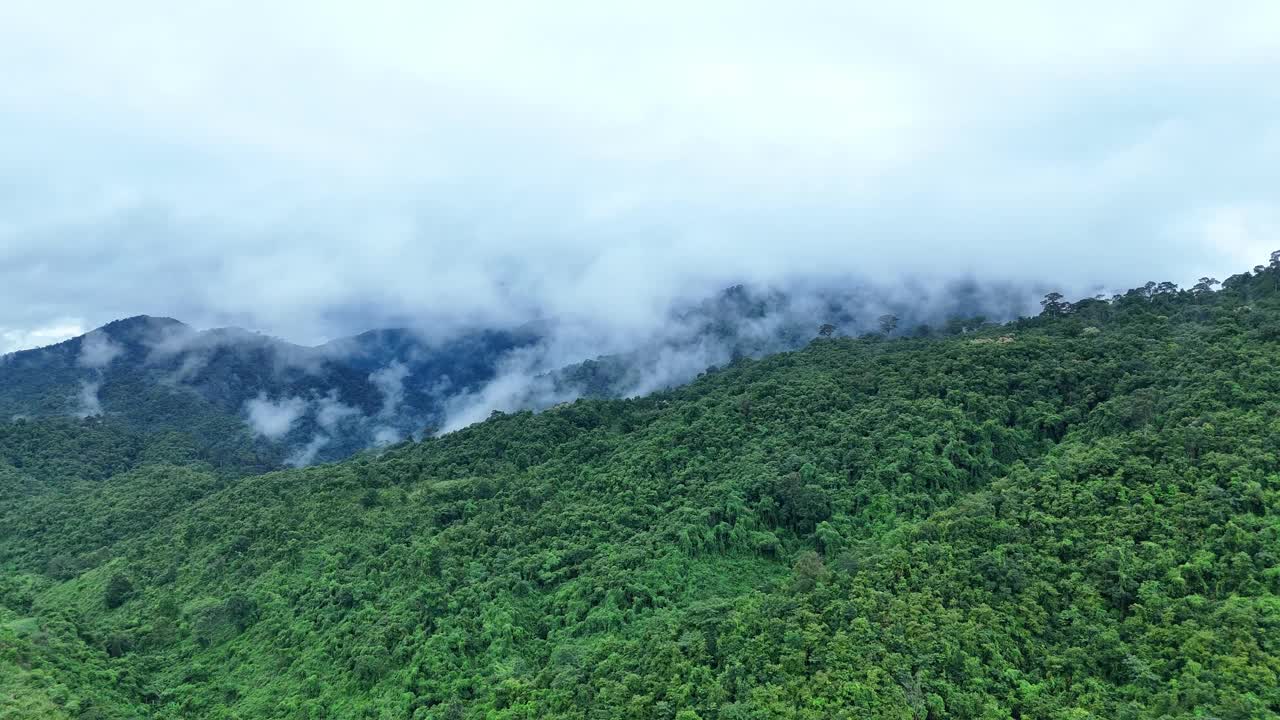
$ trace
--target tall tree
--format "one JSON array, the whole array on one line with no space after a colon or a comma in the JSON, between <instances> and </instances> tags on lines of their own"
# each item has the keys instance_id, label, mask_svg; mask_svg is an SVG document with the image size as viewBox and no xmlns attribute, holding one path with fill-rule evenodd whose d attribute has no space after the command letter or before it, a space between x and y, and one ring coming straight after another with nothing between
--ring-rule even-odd
<instances>
[{"instance_id":1,"label":"tall tree","mask_svg":"<svg viewBox=\"0 0 1280 720\"><path fill-rule=\"evenodd\" d=\"M1065 314L1069 304L1064 302L1062 293L1055 292L1051 292L1046 294L1040 303L1043 309L1042 314L1051 317L1056 317Z\"/></svg>"},{"instance_id":2,"label":"tall tree","mask_svg":"<svg viewBox=\"0 0 1280 720\"><path fill-rule=\"evenodd\" d=\"M894 315L890 314L886 314L878 317L878 322L881 332L886 335L892 334L899 324L899 319Z\"/></svg>"},{"instance_id":3,"label":"tall tree","mask_svg":"<svg viewBox=\"0 0 1280 720\"><path fill-rule=\"evenodd\" d=\"M1217 279L1205 276L1207 277L1201 277L1193 287L1192 290L1196 295L1203 295L1212 292L1214 287L1220 284Z\"/></svg>"}]
</instances>

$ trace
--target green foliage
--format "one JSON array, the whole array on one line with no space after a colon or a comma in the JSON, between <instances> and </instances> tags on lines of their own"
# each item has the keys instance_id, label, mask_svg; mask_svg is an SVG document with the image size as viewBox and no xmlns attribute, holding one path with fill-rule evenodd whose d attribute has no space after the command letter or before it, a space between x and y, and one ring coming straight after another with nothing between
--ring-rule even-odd
<instances>
[{"instance_id":1,"label":"green foliage","mask_svg":"<svg viewBox=\"0 0 1280 720\"><path fill-rule=\"evenodd\" d=\"M332 465L247 477L149 448L146 437L85 426L14 425L0 435L0 717L313 718L629 718L727 720L751 718L1266 718L1280 715L1280 337L1280 267L1228 279L1217 292L1150 285L1114 299L1052 303L1041 316L998 327L965 320L954 335L821 339L799 352L737 362L681 389L629 401L583 400L540 413L509 413L451 435Z\"/></svg>"},{"instance_id":2,"label":"green foliage","mask_svg":"<svg viewBox=\"0 0 1280 720\"><path fill-rule=\"evenodd\" d=\"M105 605L109 609L113 609L117 608L125 602L133 594L133 588L132 584L125 575L117 572L111 576L106 586L104 598Z\"/></svg>"}]
</instances>

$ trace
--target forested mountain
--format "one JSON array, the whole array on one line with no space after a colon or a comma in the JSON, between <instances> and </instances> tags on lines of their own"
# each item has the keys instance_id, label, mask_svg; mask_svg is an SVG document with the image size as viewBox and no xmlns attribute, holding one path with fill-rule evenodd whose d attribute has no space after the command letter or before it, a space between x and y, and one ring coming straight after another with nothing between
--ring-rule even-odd
<instances>
[{"instance_id":1,"label":"forested mountain","mask_svg":"<svg viewBox=\"0 0 1280 720\"><path fill-rule=\"evenodd\" d=\"M860 283L833 287L820 283L783 290L735 285L703 301L674 308L658 333L641 339L628 351L596 357L556 369L537 379L549 381L550 391L541 383L531 383L535 398L517 403L517 408L538 407L537 393L558 399L584 397L611 398L636 396L682 384L704 371L743 358L755 358L804 346L822 325L832 334L843 336L885 332L882 323L891 322L893 335L956 334L994 321L1016 318L1028 309L1029 289L1001 284L981 285L973 281L940 283L932 292L922 286L911 286L907 293Z\"/></svg>"},{"instance_id":2,"label":"forested mountain","mask_svg":"<svg viewBox=\"0 0 1280 720\"><path fill-rule=\"evenodd\" d=\"M220 424L231 434L249 436L260 452L294 464L345 457L372 445L397 441L439 421L445 392L473 389L493 378L502 354L539 340L533 329L473 332L442 342L430 341L424 334L406 329L378 330L311 348L235 328L198 332L174 319L140 316L110 323L88 334L45 348L0 357L0 417L101 417L139 431L185 433L201 444L220 435L200 423Z\"/></svg>"},{"instance_id":3,"label":"forested mountain","mask_svg":"<svg viewBox=\"0 0 1280 720\"><path fill-rule=\"evenodd\" d=\"M1039 316L957 334L919 332L816 338L797 351L735 360L682 387L632 399L584 399L540 412L499 414L466 429L315 467L253 475L252 443L238 453L104 421L37 420L11 423L0 432L0 718L629 718L728 720L755 718L1266 718L1280 714L1280 253L1268 267L1189 290L1153 283L1117 297L1068 303L1050 294Z\"/></svg>"},{"instance_id":4,"label":"forested mountain","mask_svg":"<svg viewBox=\"0 0 1280 720\"><path fill-rule=\"evenodd\" d=\"M364 449L473 423L498 410L542 409L581 397L614 398L635 396L683 384L712 366L804 346L820 323L829 323L834 332L857 334L877 327L881 313L892 312L903 333L949 318L965 318L950 331L981 325L988 318L1014 317L1029 295L1021 288L956 283L946 286L940 300L893 299L888 292L860 285L834 290L813 287L782 290L736 286L701 302L676 304L658 329L624 340L622 352L609 352L611 344L565 341L582 330L557 321L530 322L511 329L485 329L441 335L405 328L375 330L310 348L237 328L197 331L175 319L141 316L120 320L59 344L0 357L0 418L96 417L139 432L182 433L205 450L210 443L251 445L258 456L294 466L344 458Z\"/></svg>"}]
</instances>

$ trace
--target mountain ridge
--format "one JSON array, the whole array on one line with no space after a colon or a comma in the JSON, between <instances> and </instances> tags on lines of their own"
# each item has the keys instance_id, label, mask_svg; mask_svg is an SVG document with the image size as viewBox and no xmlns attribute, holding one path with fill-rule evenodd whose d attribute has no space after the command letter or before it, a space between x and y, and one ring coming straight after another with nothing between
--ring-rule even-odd
<instances>
[{"instance_id":1,"label":"mountain ridge","mask_svg":"<svg viewBox=\"0 0 1280 720\"><path fill-rule=\"evenodd\" d=\"M1280 270L1230 278L1220 292L1136 289L1108 301L1047 299L1041 315L959 336L816 338L797 351L732 361L687 385L632 399L581 400L543 412L502 413L464 429L336 463L256 475L226 476L180 462L145 438L122 456L106 425L67 427L13 424L0 433L0 688L27 717L73 716L88 709L106 718L322 717L499 718L630 716L650 720L877 718L1268 718L1280 712L1280 524ZM61 460L90 450L109 471L76 480Z\"/></svg>"},{"instance_id":2,"label":"mountain ridge","mask_svg":"<svg viewBox=\"0 0 1280 720\"><path fill-rule=\"evenodd\" d=\"M0 357L0 417L111 414L137 426L158 427L147 403L174 404L191 398L243 423L261 442L277 445L293 464L336 460L364 449L428 433L455 430L499 410L541 409L580 397L622 397L640 395L685 383L704 371L742 357L756 357L802 346L824 322L853 333L875 327L874 311L893 306L902 316L903 330L921 328L925 320L981 310L985 301L976 286L959 284L946 293L948 300L931 309L873 299L870 289L859 286L801 294L735 285L702 301L672 308L668 323L658 331L625 338L619 351L602 353L590 329L567 329L557 320L534 321L508 329L479 329L439 338L408 327L375 329L308 347L239 327L198 330L170 317L140 315L116 320L62 343ZM996 288L994 306L1010 303L1015 291Z\"/></svg>"}]
</instances>

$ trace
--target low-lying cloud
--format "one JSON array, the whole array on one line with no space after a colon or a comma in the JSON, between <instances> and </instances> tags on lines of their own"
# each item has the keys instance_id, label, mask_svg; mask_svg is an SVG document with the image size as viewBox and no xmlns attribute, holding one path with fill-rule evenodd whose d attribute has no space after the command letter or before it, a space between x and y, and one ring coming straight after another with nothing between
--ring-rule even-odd
<instances>
[{"instance_id":1,"label":"low-lying cloud","mask_svg":"<svg viewBox=\"0 0 1280 720\"><path fill-rule=\"evenodd\" d=\"M72 414L81 419L103 415L103 408L99 397L99 393L101 385L100 381L81 380L80 385L80 390L76 398L78 406Z\"/></svg>"},{"instance_id":2,"label":"low-lying cloud","mask_svg":"<svg viewBox=\"0 0 1280 720\"><path fill-rule=\"evenodd\" d=\"M103 372L111 363L125 352L123 346L113 340L107 332L99 328L82 336L79 352L76 359L76 366L89 370L93 379L81 379L80 390L75 399L76 405L72 414L82 419L102 415L104 411L99 395L103 379Z\"/></svg>"},{"instance_id":3,"label":"low-lying cloud","mask_svg":"<svg viewBox=\"0 0 1280 720\"><path fill-rule=\"evenodd\" d=\"M330 443L331 439L327 435L317 434L305 445L297 449L285 459L285 464L295 467L304 467L314 463L320 451Z\"/></svg>"},{"instance_id":4,"label":"low-lying cloud","mask_svg":"<svg viewBox=\"0 0 1280 720\"><path fill-rule=\"evenodd\" d=\"M390 417L394 415L404 399L404 380L409 374L409 368L402 362L397 360L392 362L386 367L369 374L369 381L373 383L383 395L383 403L378 415L384 417Z\"/></svg>"},{"instance_id":5,"label":"low-lying cloud","mask_svg":"<svg viewBox=\"0 0 1280 720\"><path fill-rule=\"evenodd\" d=\"M684 384L711 367L725 365L740 357L755 357L800 347L812 339L821 325L831 323L841 335L858 335L879 330L879 317L888 314L898 319L900 333L929 332L955 319L965 318L970 324L1005 321L1036 312L1042 289L1031 285L982 283L970 278L953 281L903 280L888 286L855 277L826 278L774 288L736 286L696 302L677 303L666 308L658 322L621 333L607 323L593 325L572 319L550 324L542 342L510 352L502 360L495 378L481 387L453 393L444 404L444 418L438 430L446 433L483 420L495 411L541 409L586 395L633 397Z\"/></svg>"},{"instance_id":6,"label":"low-lying cloud","mask_svg":"<svg viewBox=\"0 0 1280 720\"><path fill-rule=\"evenodd\" d=\"M68 0L0 4L0 41L12 80L0 93L0 268L0 341L13 348L47 336L71 318L86 327L137 313L172 315L200 326L249 326L308 344L370 327L412 325L443 334L555 316L623 333L651 326L671 302L740 282L778 284L828 271L891 282L909 275L1052 284L1072 296L1167 278L1185 284L1204 273L1223 278L1276 248L1280 153L1280 4L1265 0L1209 5L1199 2L866 4L819 0L798 7L734 2L613 4L517 1L502 8L398 2L360 8L287 1L267 7L175 6L146 0L93 7Z\"/></svg>"},{"instance_id":7,"label":"low-lying cloud","mask_svg":"<svg viewBox=\"0 0 1280 720\"><path fill-rule=\"evenodd\" d=\"M270 440L280 440L288 434L296 421L300 419L307 410L308 404L306 400L296 397L280 398L276 400L269 399L263 392L258 397L248 400L245 405L245 411L250 425L254 432Z\"/></svg>"},{"instance_id":8,"label":"low-lying cloud","mask_svg":"<svg viewBox=\"0 0 1280 720\"><path fill-rule=\"evenodd\" d=\"M497 376L479 389L461 392L448 398L443 404L444 418L438 432L451 432L484 420L496 411L507 412L523 409L538 409L577 398L580 393L575 390L558 389L547 374L551 368L548 359L549 347L543 346L537 349L514 351L500 364Z\"/></svg>"},{"instance_id":9,"label":"low-lying cloud","mask_svg":"<svg viewBox=\"0 0 1280 720\"><path fill-rule=\"evenodd\" d=\"M103 369L124 352L124 348L117 343L104 331L100 329L84 335L81 344L80 352L77 359L77 364L81 367L92 369Z\"/></svg>"},{"instance_id":10,"label":"low-lying cloud","mask_svg":"<svg viewBox=\"0 0 1280 720\"><path fill-rule=\"evenodd\" d=\"M336 390L331 390L327 395L317 400L315 412L318 425L326 431L333 432L346 420L364 417L359 409L341 402L338 398Z\"/></svg>"}]
</instances>

